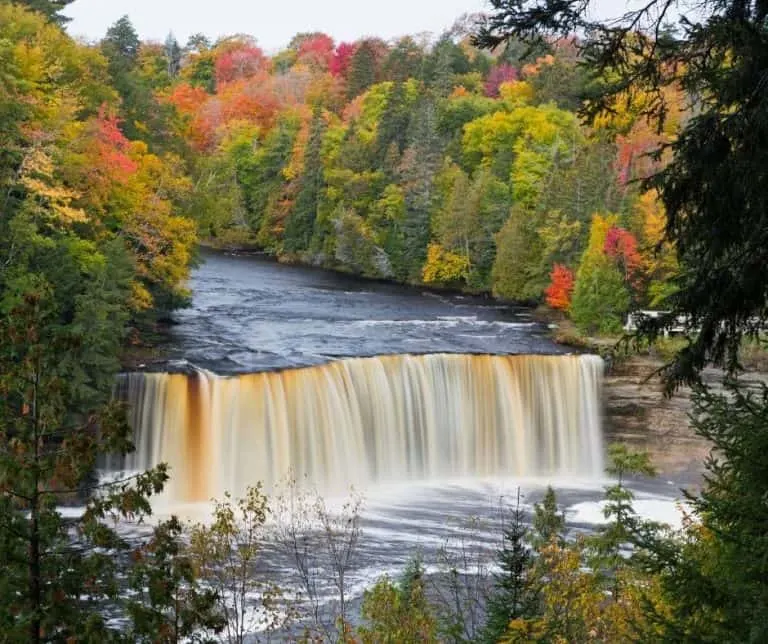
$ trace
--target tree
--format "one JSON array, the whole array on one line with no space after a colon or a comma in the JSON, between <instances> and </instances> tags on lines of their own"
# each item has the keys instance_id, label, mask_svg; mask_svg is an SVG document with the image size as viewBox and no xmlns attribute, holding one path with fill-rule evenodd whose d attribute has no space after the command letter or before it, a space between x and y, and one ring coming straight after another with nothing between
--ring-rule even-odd
<instances>
[{"instance_id":1,"label":"tree","mask_svg":"<svg viewBox=\"0 0 768 644\"><path fill-rule=\"evenodd\" d=\"M139 623L117 626L106 619L111 613L130 617L125 585L133 567L132 548L113 528L118 520L140 520L151 513L150 497L160 492L168 476L166 466L101 486L95 475L98 456L113 453L122 455L134 449L123 405L111 398L120 352L130 329L141 264L127 229L114 229L115 222L137 216L127 185L146 159L123 137L104 105L115 101L116 95L107 85L106 63L98 52L74 42L60 28L15 5L1 3L0 8L0 56L3 60L0 125L3 147L0 163L3 216L0 220L0 569L0 632L7 641L119 641L123 631ZM68 501L87 506L81 516L66 518L59 508ZM165 611L165 605L134 598L154 617ZM150 261L163 263L165 248ZM174 191L172 182L163 182L162 191ZM148 200L141 207L155 208L157 202Z\"/></svg>"},{"instance_id":2,"label":"tree","mask_svg":"<svg viewBox=\"0 0 768 644\"><path fill-rule=\"evenodd\" d=\"M491 69L485 81L484 89L486 96L493 98L498 98L500 91L500 86L504 83L510 82L518 80L518 74L516 69L507 63L503 63Z\"/></svg>"},{"instance_id":3,"label":"tree","mask_svg":"<svg viewBox=\"0 0 768 644\"><path fill-rule=\"evenodd\" d=\"M565 540L566 527L564 514L558 510L556 493L552 487L548 486L541 503L535 504L532 526L532 545L539 550L544 545L554 542L562 544Z\"/></svg>"},{"instance_id":4,"label":"tree","mask_svg":"<svg viewBox=\"0 0 768 644\"><path fill-rule=\"evenodd\" d=\"M393 47L384 61L382 69L384 79L402 83L411 78L418 79L422 78L422 69L424 61L424 53L421 47L410 37L405 37L398 40Z\"/></svg>"},{"instance_id":5,"label":"tree","mask_svg":"<svg viewBox=\"0 0 768 644\"><path fill-rule=\"evenodd\" d=\"M547 282L539 275L542 247L538 231L538 224L530 212L521 207L514 206L507 220L496 237L497 250L492 273L493 292L497 297L518 301L532 301L539 298Z\"/></svg>"},{"instance_id":6,"label":"tree","mask_svg":"<svg viewBox=\"0 0 768 644\"><path fill-rule=\"evenodd\" d=\"M633 234L625 229L617 226L612 226L606 234L604 251L606 255L614 260L622 274L628 287L637 289L642 267L642 259L638 251L638 243Z\"/></svg>"},{"instance_id":7,"label":"tree","mask_svg":"<svg viewBox=\"0 0 768 644\"><path fill-rule=\"evenodd\" d=\"M108 30L101 44L103 50L113 68L122 72L129 71L135 63L138 55L140 41L137 33L128 16L124 15L115 22Z\"/></svg>"},{"instance_id":8,"label":"tree","mask_svg":"<svg viewBox=\"0 0 768 644\"><path fill-rule=\"evenodd\" d=\"M377 132L375 156L375 162L377 166L383 165L390 150L390 146L394 144L396 152L400 154L405 147L410 117L409 103L407 100L405 84L396 81L387 95L386 106L377 125Z\"/></svg>"},{"instance_id":9,"label":"tree","mask_svg":"<svg viewBox=\"0 0 768 644\"><path fill-rule=\"evenodd\" d=\"M527 529L524 522L524 517L520 503L520 493L518 489L516 505L512 511L509 523L503 527L503 537L502 546L496 556L502 572L494 575L494 587L487 603L486 623L482 635L482 641L491 644L499 642L507 631L511 621L521 618L528 618L533 615L535 599L529 576L533 565L533 558L527 546Z\"/></svg>"},{"instance_id":10,"label":"tree","mask_svg":"<svg viewBox=\"0 0 768 644\"><path fill-rule=\"evenodd\" d=\"M264 526L267 516L267 499L259 486L248 488L243 497L234 502L228 493L222 501L216 502L211 525L197 524L191 530L189 556L202 580L214 591L214 602L223 617L222 624L226 640L231 644L244 644L248 635L256 630L270 632L276 628L284 625L285 619L281 619L277 603L281 593L277 587L261 580L257 574L256 567L259 562L265 537Z\"/></svg>"},{"instance_id":11,"label":"tree","mask_svg":"<svg viewBox=\"0 0 768 644\"><path fill-rule=\"evenodd\" d=\"M647 453L630 450L626 445L619 443L612 443L608 449L609 464L605 471L610 475L616 477L616 482L606 488L604 515L608 522L589 543L595 552L592 562L595 569L600 570L609 577L613 594L617 599L620 594L621 569L627 564L622 551L633 547L641 534L657 527L642 521L635 512L633 507L634 493L626 486L626 477L632 475L655 476L656 472Z\"/></svg>"},{"instance_id":12,"label":"tree","mask_svg":"<svg viewBox=\"0 0 768 644\"><path fill-rule=\"evenodd\" d=\"M71 3L75 0L13 0L17 4L27 7L31 10L41 13L49 20L54 23L62 26L69 22L71 19L61 13ZM11 0L3 0L3 2L9 3Z\"/></svg>"},{"instance_id":13,"label":"tree","mask_svg":"<svg viewBox=\"0 0 768 644\"><path fill-rule=\"evenodd\" d=\"M648 535L639 543L645 550L644 563L660 577L665 599L672 610L653 613L653 618L662 629L664 641L694 641L757 642L765 638L768 626L768 590L766 586L766 505L761 501L767 493L764 459L759 457L766 449L765 423L768 418L768 391L763 384L749 389L735 381L729 381L724 391L714 392L702 387L694 392L693 426L697 434L712 442L712 451L706 462L706 484L700 493L687 492L686 499L692 510L680 533L669 535L662 533Z\"/></svg>"},{"instance_id":14,"label":"tree","mask_svg":"<svg viewBox=\"0 0 768 644\"><path fill-rule=\"evenodd\" d=\"M321 150L326 128L324 117L320 110L316 110L311 121L309 138L304 152L303 169L299 184L299 188L295 204L286 224L284 239L284 247L286 251L296 253L307 250L313 235L315 221L317 217L318 204L324 183Z\"/></svg>"},{"instance_id":15,"label":"tree","mask_svg":"<svg viewBox=\"0 0 768 644\"><path fill-rule=\"evenodd\" d=\"M218 634L223 630L226 623L225 615L218 611L217 590L203 588L196 574L192 558L183 539L183 525L175 517L155 527L151 540L131 554L135 562L129 573L129 583L132 593L127 602L127 610L133 624L128 637L135 642L174 644L180 641L203 642L213 642L202 633Z\"/></svg>"},{"instance_id":16,"label":"tree","mask_svg":"<svg viewBox=\"0 0 768 644\"><path fill-rule=\"evenodd\" d=\"M360 616L368 623L358 628L358 633L363 644L398 644L402 642L412 642L416 644L432 644L438 642L437 622L426 599L424 577L425 572L418 556L410 560L399 584L393 584L387 576L379 580L373 588L365 592Z\"/></svg>"},{"instance_id":17,"label":"tree","mask_svg":"<svg viewBox=\"0 0 768 644\"><path fill-rule=\"evenodd\" d=\"M332 75L346 78L353 57L356 50L356 45L349 43L339 43L335 51L329 66L329 70Z\"/></svg>"},{"instance_id":18,"label":"tree","mask_svg":"<svg viewBox=\"0 0 768 644\"><path fill-rule=\"evenodd\" d=\"M405 212L401 228L403 237L401 261L395 262L395 270L400 279L418 281L425 261L429 236L429 219L434 197L434 177L440 165L442 144L437 128L436 107L432 100L425 98L417 105L408 136L409 142L402 159L399 170L405 197Z\"/></svg>"},{"instance_id":19,"label":"tree","mask_svg":"<svg viewBox=\"0 0 768 644\"><path fill-rule=\"evenodd\" d=\"M302 38L299 43L295 43L296 37L292 43L294 47L298 44L297 62L305 64L315 70L323 72L329 70L335 54L335 45L331 37L323 33L309 34Z\"/></svg>"},{"instance_id":20,"label":"tree","mask_svg":"<svg viewBox=\"0 0 768 644\"><path fill-rule=\"evenodd\" d=\"M167 62L167 72L169 77L173 79L177 77L180 71L181 67L182 50L178 42L171 32L169 33L164 44L164 51Z\"/></svg>"},{"instance_id":21,"label":"tree","mask_svg":"<svg viewBox=\"0 0 768 644\"><path fill-rule=\"evenodd\" d=\"M330 511L320 496L300 488L295 480L289 478L276 498L274 510L276 520L275 531L277 547L287 556L302 592L301 601L309 610L309 621L305 628L312 642L320 638L324 641L346 641L351 631L348 573L359 555L358 550L361 536L360 515L363 499L353 491L340 510ZM335 597L330 600L323 594L329 580L335 591Z\"/></svg>"},{"instance_id":22,"label":"tree","mask_svg":"<svg viewBox=\"0 0 768 644\"><path fill-rule=\"evenodd\" d=\"M350 99L357 97L377 81L378 74L377 69L378 63L376 51L372 42L368 40L364 40L358 44L349 62L349 70L347 76L347 97Z\"/></svg>"},{"instance_id":23,"label":"tree","mask_svg":"<svg viewBox=\"0 0 768 644\"><path fill-rule=\"evenodd\" d=\"M574 321L584 332L618 333L622 326L622 317L629 309L630 297L621 274L613 261L604 253L606 236L612 224L612 218L595 215L591 227L589 244L582 257L577 273L571 308L571 314Z\"/></svg>"},{"instance_id":24,"label":"tree","mask_svg":"<svg viewBox=\"0 0 768 644\"><path fill-rule=\"evenodd\" d=\"M539 612L532 618L518 617L510 623L506 637L501 641L512 643L535 642L539 643L554 642L623 641L612 636L603 624L605 612L605 597L596 574L583 568L582 554L584 547L583 540L577 540L576 544L566 545L552 541L542 546L539 550L534 583L541 589Z\"/></svg>"},{"instance_id":25,"label":"tree","mask_svg":"<svg viewBox=\"0 0 768 644\"><path fill-rule=\"evenodd\" d=\"M215 77L217 87L227 83L252 78L262 71L267 63L263 51L258 47L248 41L240 41L236 40L228 43L217 55L215 61Z\"/></svg>"},{"instance_id":26,"label":"tree","mask_svg":"<svg viewBox=\"0 0 768 644\"><path fill-rule=\"evenodd\" d=\"M572 271L566 267L560 264L555 264L550 275L551 281L545 292L547 304L552 308L563 311L568 311L570 307L574 283L574 276Z\"/></svg>"},{"instance_id":27,"label":"tree","mask_svg":"<svg viewBox=\"0 0 768 644\"><path fill-rule=\"evenodd\" d=\"M445 249L438 244L430 244L427 249L427 255L422 274L423 281L428 284L450 284L466 280L469 270L469 259L465 256L460 255Z\"/></svg>"}]
</instances>

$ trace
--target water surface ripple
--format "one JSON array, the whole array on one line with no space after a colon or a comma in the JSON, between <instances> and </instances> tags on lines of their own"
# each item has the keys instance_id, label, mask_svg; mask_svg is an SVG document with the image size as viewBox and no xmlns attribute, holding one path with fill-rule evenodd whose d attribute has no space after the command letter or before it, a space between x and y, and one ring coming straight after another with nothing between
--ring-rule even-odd
<instances>
[{"instance_id":1,"label":"water surface ripple","mask_svg":"<svg viewBox=\"0 0 768 644\"><path fill-rule=\"evenodd\" d=\"M171 358L219 373L242 373L319 364L344 357L407 353L487 353L498 354L559 353L564 351L546 337L547 328L533 321L528 309L507 306L479 297L434 293L419 289L365 281L350 276L304 267L279 265L265 258L203 251L203 263L193 273L189 286L193 293L192 307L174 313L178 325L173 327L169 350Z\"/></svg>"}]
</instances>

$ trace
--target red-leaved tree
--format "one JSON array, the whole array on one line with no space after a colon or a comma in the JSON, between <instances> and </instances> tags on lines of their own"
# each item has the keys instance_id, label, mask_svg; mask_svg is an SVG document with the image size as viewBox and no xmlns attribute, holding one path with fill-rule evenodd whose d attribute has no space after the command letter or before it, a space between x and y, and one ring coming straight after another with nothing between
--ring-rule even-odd
<instances>
[{"instance_id":1,"label":"red-leaved tree","mask_svg":"<svg viewBox=\"0 0 768 644\"><path fill-rule=\"evenodd\" d=\"M335 56L335 47L333 39L329 36L325 34L317 34L303 40L300 45L297 58L298 62L306 64L312 68L324 71L328 70Z\"/></svg>"},{"instance_id":2,"label":"red-leaved tree","mask_svg":"<svg viewBox=\"0 0 768 644\"><path fill-rule=\"evenodd\" d=\"M575 281L573 272L566 266L559 264L555 264L550 274L550 284L545 291L546 301L549 306L555 309L565 311L569 309Z\"/></svg>"},{"instance_id":3,"label":"red-leaved tree","mask_svg":"<svg viewBox=\"0 0 768 644\"><path fill-rule=\"evenodd\" d=\"M215 63L215 75L217 85L253 77L265 68L267 62L263 52L260 48L252 45L242 45L242 46L225 51L218 56Z\"/></svg>"},{"instance_id":4,"label":"red-leaved tree","mask_svg":"<svg viewBox=\"0 0 768 644\"><path fill-rule=\"evenodd\" d=\"M329 66L329 71L335 76L339 76L346 77L352 58L356 50L356 45L349 43L340 43L337 47Z\"/></svg>"},{"instance_id":5,"label":"red-leaved tree","mask_svg":"<svg viewBox=\"0 0 768 644\"><path fill-rule=\"evenodd\" d=\"M504 63L491 69L486 79L484 88L486 96L493 98L497 98L500 93L500 87L503 83L515 81L519 78L517 70L511 65L507 63Z\"/></svg>"},{"instance_id":6,"label":"red-leaved tree","mask_svg":"<svg viewBox=\"0 0 768 644\"><path fill-rule=\"evenodd\" d=\"M604 249L605 254L616 261L628 285L634 288L638 287L641 276L643 261L638 249L638 244L635 236L624 228L612 226L606 234Z\"/></svg>"}]
</instances>

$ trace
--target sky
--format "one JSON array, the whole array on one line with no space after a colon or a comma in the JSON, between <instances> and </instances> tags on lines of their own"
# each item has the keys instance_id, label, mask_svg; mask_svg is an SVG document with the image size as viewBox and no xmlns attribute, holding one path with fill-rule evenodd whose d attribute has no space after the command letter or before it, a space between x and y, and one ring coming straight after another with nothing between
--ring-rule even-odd
<instances>
[{"instance_id":1,"label":"sky","mask_svg":"<svg viewBox=\"0 0 768 644\"><path fill-rule=\"evenodd\" d=\"M451 26L460 15L488 9L485 0L274 0L77 0L63 12L73 19L69 26L69 33L93 41L100 39L110 25L123 15L128 14L141 38L162 41L171 31L183 45L190 34L201 32L214 39L219 36L243 33L255 36L260 46L268 52L276 51L286 46L297 32L324 31L339 41L353 41L363 36L373 35L388 39L403 35L430 32L437 34Z\"/></svg>"}]
</instances>

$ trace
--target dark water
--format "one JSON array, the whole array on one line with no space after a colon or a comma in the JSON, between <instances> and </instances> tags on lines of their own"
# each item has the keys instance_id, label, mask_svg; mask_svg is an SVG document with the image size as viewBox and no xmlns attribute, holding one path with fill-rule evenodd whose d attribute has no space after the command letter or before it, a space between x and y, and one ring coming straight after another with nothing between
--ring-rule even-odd
<instances>
[{"instance_id":1,"label":"dark water","mask_svg":"<svg viewBox=\"0 0 768 644\"><path fill-rule=\"evenodd\" d=\"M497 354L560 353L564 350L548 340L546 327L532 321L530 310L505 306L483 298L435 293L393 285L362 281L349 276L302 267L279 265L267 259L251 256L237 256L207 251L202 254L204 262L193 274L190 286L194 294L191 308L176 313L173 318L179 323L173 330L169 356L218 373L238 373L317 364L344 357L405 353L493 353Z\"/></svg>"}]
</instances>

